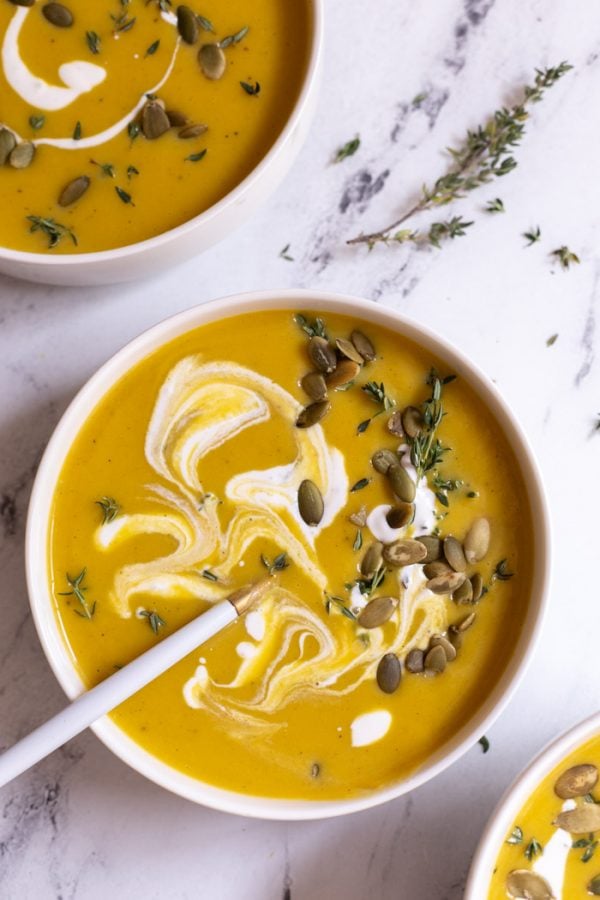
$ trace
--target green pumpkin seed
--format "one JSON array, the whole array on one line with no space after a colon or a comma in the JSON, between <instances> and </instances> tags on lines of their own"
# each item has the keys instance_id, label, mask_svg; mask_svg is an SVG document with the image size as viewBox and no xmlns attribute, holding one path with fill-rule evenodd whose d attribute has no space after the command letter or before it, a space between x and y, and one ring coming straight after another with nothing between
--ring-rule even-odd
<instances>
[{"instance_id":1,"label":"green pumpkin seed","mask_svg":"<svg viewBox=\"0 0 600 900\"><path fill-rule=\"evenodd\" d=\"M398 465L398 457L392 450L386 449L380 449L373 454L371 462L376 471L386 476L392 465Z\"/></svg>"},{"instance_id":2,"label":"green pumpkin seed","mask_svg":"<svg viewBox=\"0 0 600 900\"><path fill-rule=\"evenodd\" d=\"M483 593L483 581L482 576L478 573L474 573L470 579L472 587L472 602L476 603L480 600Z\"/></svg>"},{"instance_id":3,"label":"green pumpkin seed","mask_svg":"<svg viewBox=\"0 0 600 900\"><path fill-rule=\"evenodd\" d=\"M9 162L12 167L18 169L23 169L28 167L32 162L36 152L35 145L29 141L23 141L16 145L10 154L9 158Z\"/></svg>"},{"instance_id":4,"label":"green pumpkin seed","mask_svg":"<svg viewBox=\"0 0 600 900\"><path fill-rule=\"evenodd\" d=\"M482 517L475 520L472 524L464 540L464 551L467 562L471 564L481 561L486 555L489 549L491 531L489 519Z\"/></svg>"},{"instance_id":5,"label":"green pumpkin seed","mask_svg":"<svg viewBox=\"0 0 600 900\"><path fill-rule=\"evenodd\" d=\"M417 563L422 562L426 555L426 549L419 541L411 539L398 540L386 546L383 551L383 556L386 562L395 567L401 567Z\"/></svg>"},{"instance_id":6,"label":"green pumpkin seed","mask_svg":"<svg viewBox=\"0 0 600 900\"><path fill-rule=\"evenodd\" d=\"M317 370L329 374L335 370L337 363L337 359L335 351L327 340L315 334L310 340L308 344L308 353Z\"/></svg>"},{"instance_id":7,"label":"green pumpkin seed","mask_svg":"<svg viewBox=\"0 0 600 900\"><path fill-rule=\"evenodd\" d=\"M508 875L506 881L506 888L508 896L516 900L555 900L551 887L545 879L537 873L527 869L512 870Z\"/></svg>"},{"instance_id":8,"label":"green pumpkin seed","mask_svg":"<svg viewBox=\"0 0 600 900\"><path fill-rule=\"evenodd\" d=\"M12 151L16 145L16 139L13 133L5 128L0 128L0 165L4 165L7 161Z\"/></svg>"},{"instance_id":9,"label":"green pumpkin seed","mask_svg":"<svg viewBox=\"0 0 600 900\"><path fill-rule=\"evenodd\" d=\"M187 6L181 5L176 9L177 21L177 29L183 41L191 46L198 41L199 28L195 13Z\"/></svg>"},{"instance_id":10,"label":"green pumpkin seed","mask_svg":"<svg viewBox=\"0 0 600 900\"><path fill-rule=\"evenodd\" d=\"M395 411L389 418L387 422L387 428L389 432L395 436L400 438L404 437L404 432L402 422L402 413L399 411Z\"/></svg>"},{"instance_id":11,"label":"green pumpkin seed","mask_svg":"<svg viewBox=\"0 0 600 900\"><path fill-rule=\"evenodd\" d=\"M454 536L450 535L443 540L443 549L445 558L451 567L457 572L466 572L467 564L461 543Z\"/></svg>"},{"instance_id":12,"label":"green pumpkin seed","mask_svg":"<svg viewBox=\"0 0 600 900\"><path fill-rule=\"evenodd\" d=\"M450 626L450 631L458 633L463 633L469 629L473 625L476 618L476 613L469 613L457 622Z\"/></svg>"},{"instance_id":13,"label":"green pumpkin seed","mask_svg":"<svg viewBox=\"0 0 600 900\"><path fill-rule=\"evenodd\" d=\"M42 12L47 21L57 27L64 28L72 27L74 19L72 13L68 8L62 4L57 2L51 2L42 6Z\"/></svg>"},{"instance_id":14,"label":"green pumpkin seed","mask_svg":"<svg viewBox=\"0 0 600 900\"><path fill-rule=\"evenodd\" d=\"M324 502L321 493L316 485L311 480L305 479L300 485L298 491L298 506L300 514L304 522L311 526L315 526L319 524L323 516L324 510Z\"/></svg>"},{"instance_id":15,"label":"green pumpkin seed","mask_svg":"<svg viewBox=\"0 0 600 900\"><path fill-rule=\"evenodd\" d=\"M58 202L61 207L66 207L79 200L88 189L91 182L89 176L80 176L72 181L64 187L59 197Z\"/></svg>"},{"instance_id":16,"label":"green pumpkin seed","mask_svg":"<svg viewBox=\"0 0 600 900\"><path fill-rule=\"evenodd\" d=\"M362 356L350 341L343 339L336 339L336 346L340 354L344 357L358 364L360 368L364 361Z\"/></svg>"},{"instance_id":17,"label":"green pumpkin seed","mask_svg":"<svg viewBox=\"0 0 600 900\"><path fill-rule=\"evenodd\" d=\"M588 893L593 896L600 896L600 874L598 874L589 881L587 887Z\"/></svg>"},{"instance_id":18,"label":"green pumpkin seed","mask_svg":"<svg viewBox=\"0 0 600 900\"><path fill-rule=\"evenodd\" d=\"M191 139L196 138L204 134L208 131L208 126L201 123L187 125L178 132L178 137L181 139Z\"/></svg>"},{"instance_id":19,"label":"green pumpkin seed","mask_svg":"<svg viewBox=\"0 0 600 900\"><path fill-rule=\"evenodd\" d=\"M442 557L442 543L441 539L433 535L422 535L415 538L425 546L427 553L427 555L424 560L424 564L432 563L441 559Z\"/></svg>"},{"instance_id":20,"label":"green pumpkin seed","mask_svg":"<svg viewBox=\"0 0 600 900\"><path fill-rule=\"evenodd\" d=\"M327 386L323 374L319 372L310 372L303 377L300 383L302 388L309 397L315 401L323 401L327 400Z\"/></svg>"},{"instance_id":21,"label":"green pumpkin seed","mask_svg":"<svg viewBox=\"0 0 600 900\"><path fill-rule=\"evenodd\" d=\"M378 685L383 692L390 694L395 692L400 684L401 676L401 665L397 656L393 653L387 653L381 659L378 665L377 670L376 677Z\"/></svg>"},{"instance_id":22,"label":"green pumpkin seed","mask_svg":"<svg viewBox=\"0 0 600 900\"><path fill-rule=\"evenodd\" d=\"M226 58L222 49L215 43L203 44L198 52L198 60L203 73L209 80L219 80L224 75L226 68Z\"/></svg>"},{"instance_id":23,"label":"green pumpkin seed","mask_svg":"<svg viewBox=\"0 0 600 900\"><path fill-rule=\"evenodd\" d=\"M359 355L366 361L373 361L376 357L376 353L373 345L369 339L364 333L359 330L354 330L351 335L351 341Z\"/></svg>"},{"instance_id":24,"label":"green pumpkin seed","mask_svg":"<svg viewBox=\"0 0 600 900\"><path fill-rule=\"evenodd\" d=\"M360 371L360 365L349 359L342 359L337 365L336 369L326 377L328 387L334 389L348 384L354 380Z\"/></svg>"},{"instance_id":25,"label":"green pumpkin seed","mask_svg":"<svg viewBox=\"0 0 600 900\"><path fill-rule=\"evenodd\" d=\"M366 629L370 629L382 626L391 618L397 606L398 600L392 597L376 597L367 604L358 616L358 624Z\"/></svg>"},{"instance_id":26,"label":"green pumpkin seed","mask_svg":"<svg viewBox=\"0 0 600 900\"><path fill-rule=\"evenodd\" d=\"M303 428L311 427L320 422L331 408L331 404L327 401L317 401L305 407L300 413L296 421L296 427Z\"/></svg>"},{"instance_id":27,"label":"green pumpkin seed","mask_svg":"<svg viewBox=\"0 0 600 900\"><path fill-rule=\"evenodd\" d=\"M389 480L395 495L403 502L410 503L414 501L416 493L416 486L402 465L395 464L390 466L386 474Z\"/></svg>"},{"instance_id":28,"label":"green pumpkin seed","mask_svg":"<svg viewBox=\"0 0 600 900\"><path fill-rule=\"evenodd\" d=\"M444 650L448 662L455 661L458 652L449 639L442 635L433 635L430 642L430 647L440 646Z\"/></svg>"},{"instance_id":29,"label":"green pumpkin seed","mask_svg":"<svg viewBox=\"0 0 600 900\"><path fill-rule=\"evenodd\" d=\"M441 674L445 670L447 663L447 659L445 651L443 647L437 645L428 650L425 656L424 663L425 671L434 674Z\"/></svg>"},{"instance_id":30,"label":"green pumpkin seed","mask_svg":"<svg viewBox=\"0 0 600 900\"><path fill-rule=\"evenodd\" d=\"M171 127L181 128L187 125L188 121L187 116L177 110L170 109L166 109L165 111L170 123Z\"/></svg>"},{"instance_id":31,"label":"green pumpkin seed","mask_svg":"<svg viewBox=\"0 0 600 900\"><path fill-rule=\"evenodd\" d=\"M147 140L153 140L157 139L170 130L170 124L169 119L163 107L159 102L153 100L147 102L144 107L142 113L142 131Z\"/></svg>"},{"instance_id":32,"label":"green pumpkin seed","mask_svg":"<svg viewBox=\"0 0 600 900\"><path fill-rule=\"evenodd\" d=\"M431 580L441 576L452 574L453 570L448 565L445 561L439 560L424 565L423 572L427 579Z\"/></svg>"},{"instance_id":33,"label":"green pumpkin seed","mask_svg":"<svg viewBox=\"0 0 600 900\"><path fill-rule=\"evenodd\" d=\"M414 439L421 431L423 423L422 415L419 409L413 406L409 406L404 409L401 419L404 432L410 439Z\"/></svg>"},{"instance_id":34,"label":"green pumpkin seed","mask_svg":"<svg viewBox=\"0 0 600 900\"><path fill-rule=\"evenodd\" d=\"M468 604L472 603L473 597L473 592L472 585L469 579L467 579L452 593L452 600L458 604Z\"/></svg>"},{"instance_id":35,"label":"green pumpkin seed","mask_svg":"<svg viewBox=\"0 0 600 900\"><path fill-rule=\"evenodd\" d=\"M586 834L600 830L600 804L590 803L586 803L571 810L561 812L552 823L572 834Z\"/></svg>"},{"instance_id":36,"label":"green pumpkin seed","mask_svg":"<svg viewBox=\"0 0 600 900\"><path fill-rule=\"evenodd\" d=\"M403 503L391 508L386 515L386 521L390 528L399 529L404 527L412 522L414 518L415 510L412 504Z\"/></svg>"},{"instance_id":37,"label":"green pumpkin seed","mask_svg":"<svg viewBox=\"0 0 600 900\"><path fill-rule=\"evenodd\" d=\"M425 654L423 650L415 648L408 653L405 662L405 666L408 671L415 674L424 672L424 664Z\"/></svg>"},{"instance_id":38,"label":"green pumpkin seed","mask_svg":"<svg viewBox=\"0 0 600 900\"><path fill-rule=\"evenodd\" d=\"M568 769L559 776L554 786L554 791L559 798L563 799L571 799L591 793L598 781L598 770L596 766L591 764L579 764Z\"/></svg>"},{"instance_id":39,"label":"green pumpkin seed","mask_svg":"<svg viewBox=\"0 0 600 900\"><path fill-rule=\"evenodd\" d=\"M374 540L367 549L362 559L360 566L360 573L366 578L371 578L378 570L382 564L383 543Z\"/></svg>"},{"instance_id":40,"label":"green pumpkin seed","mask_svg":"<svg viewBox=\"0 0 600 900\"><path fill-rule=\"evenodd\" d=\"M450 574L437 576L429 580L425 586L434 593L439 595L452 594L462 585L466 578L464 573L451 572Z\"/></svg>"}]
</instances>

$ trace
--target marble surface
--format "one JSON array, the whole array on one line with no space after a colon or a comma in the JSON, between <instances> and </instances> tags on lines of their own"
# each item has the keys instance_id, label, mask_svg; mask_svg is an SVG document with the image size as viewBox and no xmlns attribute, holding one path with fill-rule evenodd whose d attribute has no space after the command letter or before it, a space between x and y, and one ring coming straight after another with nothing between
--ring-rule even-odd
<instances>
[{"instance_id":1,"label":"marble surface","mask_svg":"<svg viewBox=\"0 0 600 900\"><path fill-rule=\"evenodd\" d=\"M539 652L513 702L489 734L491 749L486 756L477 745L457 764L429 785L386 806L339 820L284 825L243 820L203 809L170 795L128 769L88 732L0 792L0 896L12 900L80 900L207 897L222 900L364 900L458 900L483 824L509 781L547 740L597 708L599 692L597 637L600 614L592 573L597 569L596 505L600 500L597 477L600 437L593 429L600 407L596 303L600 276L598 152L600 121L594 99L600 87L600 32L595 4L583 0L438 0L416 5L408 0L328 0L327 51L321 99L308 144L281 189L253 220L212 251L151 282L84 290L40 287L0 278L0 744L7 746L61 706L63 698L40 649L30 617L23 574L24 520L33 474L48 437L69 400L96 367L132 336L168 315L215 296L251 288L311 287L352 292L398 309L437 329L461 347L495 379L523 422L539 456L552 505L556 547L551 606ZM534 68L566 59L577 66L536 109L514 173L460 204L477 225L442 251L393 248L367 252L343 245L357 231L384 224L446 165L441 152L500 103L513 101ZM338 166L330 165L333 151L357 132L362 136L361 151ZM566 243L581 257L581 264L563 272L548 253ZM507 213L493 216L482 211L486 200L502 197ZM527 250L521 233L538 224L542 241ZM416 109L411 100L424 91L428 98ZM292 263L278 256L288 242Z\"/></svg>"}]
</instances>

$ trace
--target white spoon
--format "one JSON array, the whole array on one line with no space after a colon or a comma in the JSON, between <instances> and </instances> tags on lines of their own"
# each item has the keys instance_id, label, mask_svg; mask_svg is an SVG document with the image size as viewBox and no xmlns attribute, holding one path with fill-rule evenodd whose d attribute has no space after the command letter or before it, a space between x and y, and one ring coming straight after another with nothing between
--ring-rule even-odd
<instances>
[{"instance_id":1,"label":"white spoon","mask_svg":"<svg viewBox=\"0 0 600 900\"><path fill-rule=\"evenodd\" d=\"M268 579L243 588L217 604L150 649L90 690L84 693L58 714L0 755L0 787L6 784L61 746L146 685L243 614L262 597L269 584Z\"/></svg>"}]
</instances>

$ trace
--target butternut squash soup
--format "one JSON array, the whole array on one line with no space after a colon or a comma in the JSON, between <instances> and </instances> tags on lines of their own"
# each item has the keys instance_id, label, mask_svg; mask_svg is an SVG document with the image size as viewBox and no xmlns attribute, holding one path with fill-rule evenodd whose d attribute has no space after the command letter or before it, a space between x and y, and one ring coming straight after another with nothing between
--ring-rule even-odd
<instances>
[{"instance_id":1,"label":"butternut squash soup","mask_svg":"<svg viewBox=\"0 0 600 900\"><path fill-rule=\"evenodd\" d=\"M49 554L51 589L64 638L86 685L95 684L217 601L248 584L266 580L269 587L260 605L113 712L113 720L133 739L169 766L213 785L262 796L311 799L346 798L386 785L415 771L471 720L505 671L527 612L532 568L532 524L519 466L500 427L472 388L421 347L384 328L338 315L268 310L227 318L193 330L152 353L115 384L84 422L64 464L53 499Z\"/></svg>"},{"instance_id":2,"label":"butternut squash soup","mask_svg":"<svg viewBox=\"0 0 600 900\"><path fill-rule=\"evenodd\" d=\"M503 900L507 898L525 898L529 900L583 900L592 896L600 896L600 796L598 789L600 762L600 736L596 736L573 752L542 781L519 813L499 853L493 875L488 900Z\"/></svg>"},{"instance_id":3,"label":"butternut squash soup","mask_svg":"<svg viewBox=\"0 0 600 900\"><path fill-rule=\"evenodd\" d=\"M310 0L202 1L200 6L173 5L170 0L67 0L63 3L34 0L0 0L0 207L0 245L22 251L66 253L100 251L142 241L180 225L215 204L243 180L270 149L290 115L300 91L307 63L311 17Z\"/></svg>"}]
</instances>

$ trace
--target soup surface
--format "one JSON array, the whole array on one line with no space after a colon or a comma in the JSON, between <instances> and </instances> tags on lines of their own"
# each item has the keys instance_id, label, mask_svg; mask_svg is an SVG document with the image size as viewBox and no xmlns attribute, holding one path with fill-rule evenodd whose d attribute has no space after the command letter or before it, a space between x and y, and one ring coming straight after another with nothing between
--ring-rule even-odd
<instances>
[{"instance_id":1,"label":"soup surface","mask_svg":"<svg viewBox=\"0 0 600 900\"><path fill-rule=\"evenodd\" d=\"M529 597L532 555L530 514L519 468L502 432L472 388L421 347L385 329L332 314L323 320L282 310L251 313L209 324L180 337L145 358L116 384L83 424L64 465L55 493L49 546L51 590L63 634L85 683L94 684L221 598L249 583L266 582L259 606L120 707L113 716L117 724L154 755L187 774L219 786L261 795L316 799L349 797L412 773L472 718L504 671L520 633Z\"/></svg>"},{"instance_id":2,"label":"soup surface","mask_svg":"<svg viewBox=\"0 0 600 900\"><path fill-rule=\"evenodd\" d=\"M64 4L35 1L31 7L4 1L0 5L0 205L0 245L30 252L91 252L143 241L181 224L213 205L242 181L268 151L287 120L298 96L307 63L311 14L310 0L256 0L252 2L204 0L199 8L179 7L168 0L65 0Z\"/></svg>"},{"instance_id":3,"label":"soup surface","mask_svg":"<svg viewBox=\"0 0 600 900\"><path fill-rule=\"evenodd\" d=\"M600 768L600 736L597 736L573 752L543 780L520 811L499 853L491 884L488 900L529 897L539 900L583 900L592 896L600 896L600 795L598 791L598 772Z\"/></svg>"}]
</instances>

